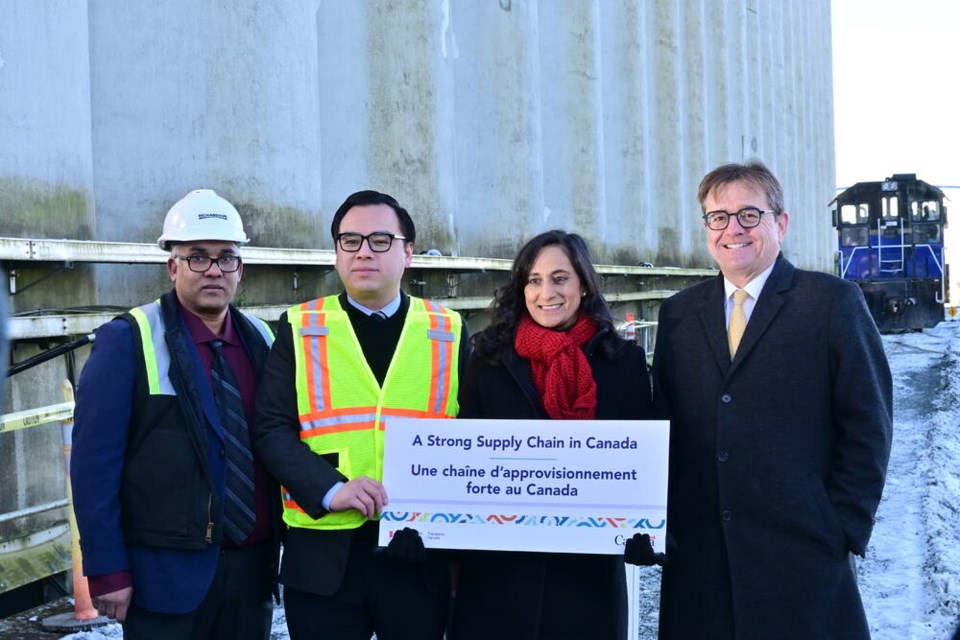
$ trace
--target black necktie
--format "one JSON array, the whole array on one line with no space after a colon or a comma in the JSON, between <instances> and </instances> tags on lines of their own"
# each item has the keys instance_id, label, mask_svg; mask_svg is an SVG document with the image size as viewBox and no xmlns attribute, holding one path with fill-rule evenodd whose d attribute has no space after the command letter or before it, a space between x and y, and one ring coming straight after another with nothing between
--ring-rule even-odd
<instances>
[{"instance_id":1,"label":"black necktie","mask_svg":"<svg viewBox=\"0 0 960 640\"><path fill-rule=\"evenodd\" d=\"M236 543L242 543L249 535L255 523L254 504L255 500L253 459L243 405L234 373L222 353L222 341L214 340L209 343L215 355L212 371L213 391L224 433L227 465L224 513L224 530L227 536Z\"/></svg>"},{"instance_id":2,"label":"black necktie","mask_svg":"<svg viewBox=\"0 0 960 640\"><path fill-rule=\"evenodd\" d=\"M370 319L376 322L384 322L387 318L386 314L382 311L376 311L369 315Z\"/></svg>"}]
</instances>

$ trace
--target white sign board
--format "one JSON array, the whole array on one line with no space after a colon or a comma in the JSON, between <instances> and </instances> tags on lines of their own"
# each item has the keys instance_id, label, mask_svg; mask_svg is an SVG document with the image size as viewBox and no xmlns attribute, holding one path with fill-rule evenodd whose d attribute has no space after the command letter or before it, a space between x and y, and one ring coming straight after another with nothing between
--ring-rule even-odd
<instances>
[{"instance_id":1,"label":"white sign board","mask_svg":"<svg viewBox=\"0 0 960 640\"><path fill-rule=\"evenodd\" d=\"M379 543L384 547L396 530L408 527L418 530L426 546L441 548L615 554L622 554L624 541L636 533L649 533L657 551L665 551L669 424L665 421L439 420L391 418L386 421L383 478L389 501L381 516Z\"/></svg>"}]
</instances>

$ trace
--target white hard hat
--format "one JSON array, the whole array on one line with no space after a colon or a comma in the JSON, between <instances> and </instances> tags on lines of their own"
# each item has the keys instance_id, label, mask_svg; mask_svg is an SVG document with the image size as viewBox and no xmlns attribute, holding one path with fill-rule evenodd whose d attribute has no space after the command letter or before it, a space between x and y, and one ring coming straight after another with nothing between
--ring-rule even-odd
<instances>
[{"instance_id":1,"label":"white hard hat","mask_svg":"<svg viewBox=\"0 0 960 640\"><path fill-rule=\"evenodd\" d=\"M231 241L241 245L250 242L244 231L239 214L234 206L210 189L199 189L191 192L173 205L165 217L162 234L158 239L158 244L162 250L169 250L172 243L199 240L212 240Z\"/></svg>"}]
</instances>

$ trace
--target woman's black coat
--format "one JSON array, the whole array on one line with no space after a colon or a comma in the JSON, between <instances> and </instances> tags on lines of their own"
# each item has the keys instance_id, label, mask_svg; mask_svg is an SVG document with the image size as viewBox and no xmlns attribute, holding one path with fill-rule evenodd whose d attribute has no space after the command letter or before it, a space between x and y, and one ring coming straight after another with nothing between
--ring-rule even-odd
<instances>
[{"instance_id":1,"label":"woman's black coat","mask_svg":"<svg viewBox=\"0 0 960 640\"><path fill-rule=\"evenodd\" d=\"M592 638L615 639L626 638L627 603L623 556L512 552L470 552L462 558L450 638L454 640L490 639L515 640ZM473 353L460 383L460 417L487 419L548 419L534 386L529 363L510 348L496 365L485 362ZM651 390L644 351L636 345L617 339L615 352L609 357L599 347L601 333L584 346L597 386L596 418L600 420L647 419L651 416Z\"/></svg>"}]
</instances>

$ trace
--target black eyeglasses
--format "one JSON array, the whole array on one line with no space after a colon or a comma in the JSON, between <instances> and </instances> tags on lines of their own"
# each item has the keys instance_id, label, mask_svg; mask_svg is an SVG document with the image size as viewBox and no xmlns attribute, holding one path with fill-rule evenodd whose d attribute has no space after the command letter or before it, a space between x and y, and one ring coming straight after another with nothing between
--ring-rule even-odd
<instances>
[{"instance_id":1,"label":"black eyeglasses","mask_svg":"<svg viewBox=\"0 0 960 640\"><path fill-rule=\"evenodd\" d=\"M177 259L187 262L188 267L190 271L201 273L205 273L213 264L217 264L221 272L226 273L236 272L239 268L241 263L241 257L234 255L227 255L217 258L213 258L203 255L190 255L188 256L176 256Z\"/></svg>"},{"instance_id":2,"label":"black eyeglasses","mask_svg":"<svg viewBox=\"0 0 960 640\"><path fill-rule=\"evenodd\" d=\"M746 229L755 227L759 225L763 214L776 214L777 212L773 210L764 210L754 207L746 207L734 213L721 210L708 212L703 215L703 219L706 226L712 230L723 230L727 228L732 216L736 216L741 227Z\"/></svg>"},{"instance_id":3,"label":"black eyeglasses","mask_svg":"<svg viewBox=\"0 0 960 640\"><path fill-rule=\"evenodd\" d=\"M346 252L358 252L360 249L365 239L371 251L378 253L383 253L389 251L392 245L393 240L398 240L405 241L406 237L385 232L377 232L366 235L348 232L337 234L336 240L340 248Z\"/></svg>"}]
</instances>

